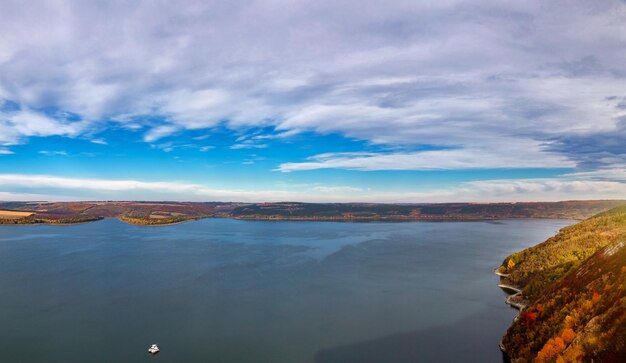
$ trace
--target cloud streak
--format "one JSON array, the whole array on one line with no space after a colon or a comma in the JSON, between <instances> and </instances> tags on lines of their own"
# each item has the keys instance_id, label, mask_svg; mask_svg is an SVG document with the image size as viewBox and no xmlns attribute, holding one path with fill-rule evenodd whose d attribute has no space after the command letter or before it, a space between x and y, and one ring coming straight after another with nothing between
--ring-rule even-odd
<instances>
[{"instance_id":1,"label":"cloud streak","mask_svg":"<svg viewBox=\"0 0 626 363\"><path fill-rule=\"evenodd\" d=\"M222 124L234 130L270 126L289 136L305 131L327 134L336 133L378 145L411 146L427 144L466 150L468 155L491 152L530 161L528 168L535 165L540 154L550 162L587 163L600 152L623 161L625 156L597 135L623 133L624 101L626 85L626 7L623 2L551 1L504 2L484 0L428 3L398 0L388 3L353 1L282 2L266 1L155 2L151 1L93 3L68 1L39 1L37 6L28 6L23 2L3 2L0 6L0 32L9 36L0 41L0 99L19 105L18 111L0 106L0 144L7 145L23 142L29 137L56 135L74 137L121 124L141 131L143 140L151 143L187 130L210 129ZM408 169L429 168L436 164L475 168L507 167L509 160L497 162L483 156L468 164L452 152L431 153L425 166L420 159L427 155L397 155ZM375 164L386 163L382 155L358 161ZM257 148L264 144L240 143L233 148ZM585 151L576 146L594 144L596 149ZM510 151L509 145L527 145ZM346 168L362 169L352 162ZM556 141L549 151L544 144ZM298 168L294 163L280 168ZM66 117L73 114L79 121Z\"/></svg>"},{"instance_id":2,"label":"cloud streak","mask_svg":"<svg viewBox=\"0 0 626 363\"><path fill-rule=\"evenodd\" d=\"M575 163L560 155L522 149L525 157L520 158L514 147L510 147L506 154L498 153L497 150L473 149L439 150L412 152L370 153L335 153L323 154L311 157L308 161L296 163L287 163L281 164L278 170L284 172L289 172L322 169L342 169L368 171L381 170L453 170L486 169L544 168L570 168L575 167Z\"/></svg>"},{"instance_id":3,"label":"cloud streak","mask_svg":"<svg viewBox=\"0 0 626 363\"><path fill-rule=\"evenodd\" d=\"M72 190L90 193L90 200L99 200L98 195L107 195L99 199L107 199L113 194L117 200L127 200L137 196L147 200L163 200L166 195L170 200L185 201L234 201L247 202L278 201L333 202L356 202L413 203L458 201L473 202L532 201L553 201L577 199L626 199L626 182L597 180L557 179L534 179L512 180L507 179L466 182L457 186L424 192L367 190L348 186L328 186L318 185L311 188L297 191L275 190L256 190L258 191L213 188L200 184L177 182L149 182L134 180L89 179L60 177L48 175L0 174L0 187L6 188L13 187L64 191L65 197L60 198L53 193L0 192L0 198L7 200L39 200L43 198L51 200L76 200L85 199L71 194Z\"/></svg>"}]
</instances>

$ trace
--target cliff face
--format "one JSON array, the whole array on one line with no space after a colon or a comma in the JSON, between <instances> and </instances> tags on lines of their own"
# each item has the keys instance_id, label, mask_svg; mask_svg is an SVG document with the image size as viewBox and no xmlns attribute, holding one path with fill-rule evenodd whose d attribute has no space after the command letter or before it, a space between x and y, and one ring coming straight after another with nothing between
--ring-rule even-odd
<instances>
[{"instance_id":1,"label":"cliff face","mask_svg":"<svg viewBox=\"0 0 626 363\"><path fill-rule=\"evenodd\" d=\"M619 207L562 230L558 235L537 246L508 257L501 268L501 272L510 274L504 280L523 288L526 306L504 336L502 346L513 362L571 362L575 361L626 362L626 207Z\"/></svg>"}]
</instances>

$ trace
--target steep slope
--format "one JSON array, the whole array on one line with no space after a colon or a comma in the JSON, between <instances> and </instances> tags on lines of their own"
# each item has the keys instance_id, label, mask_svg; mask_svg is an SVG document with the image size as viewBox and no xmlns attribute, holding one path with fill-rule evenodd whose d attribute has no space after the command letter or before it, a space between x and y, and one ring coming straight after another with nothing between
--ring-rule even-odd
<instances>
[{"instance_id":1,"label":"steep slope","mask_svg":"<svg viewBox=\"0 0 626 363\"><path fill-rule=\"evenodd\" d=\"M539 245L508 257L499 271L509 276L502 277L505 284L515 284L523 289L521 298L526 306L504 336L502 346L513 362L569 362L573 361L626 362L626 207L618 207L572 226L565 228L556 236Z\"/></svg>"}]
</instances>

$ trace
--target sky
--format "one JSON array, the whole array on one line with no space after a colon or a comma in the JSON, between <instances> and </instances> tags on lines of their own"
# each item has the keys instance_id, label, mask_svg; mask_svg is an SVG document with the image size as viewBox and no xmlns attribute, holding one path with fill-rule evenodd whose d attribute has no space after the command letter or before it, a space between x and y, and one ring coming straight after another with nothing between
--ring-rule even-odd
<instances>
[{"instance_id":1,"label":"sky","mask_svg":"<svg viewBox=\"0 0 626 363\"><path fill-rule=\"evenodd\" d=\"M626 199L626 2L615 0L587 1L386 0L306 1L79 1L0 1L0 200L123 200L368 202L445 202L548 201L582 199Z\"/></svg>"}]
</instances>

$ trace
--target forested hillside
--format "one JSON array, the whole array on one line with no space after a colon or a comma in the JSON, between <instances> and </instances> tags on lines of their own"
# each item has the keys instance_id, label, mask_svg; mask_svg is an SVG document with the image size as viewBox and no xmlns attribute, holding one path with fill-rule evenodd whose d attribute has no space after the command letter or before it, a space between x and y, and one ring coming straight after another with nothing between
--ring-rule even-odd
<instances>
[{"instance_id":1,"label":"forested hillside","mask_svg":"<svg viewBox=\"0 0 626 363\"><path fill-rule=\"evenodd\" d=\"M234 206L227 216L244 219L310 220L462 220L485 219L526 218L549 218L582 219L622 204L626 201L613 200L597 201L532 202L516 203L451 203L429 204L387 204L365 203L298 203L294 202L276 203L259 203Z\"/></svg>"},{"instance_id":2,"label":"forested hillside","mask_svg":"<svg viewBox=\"0 0 626 363\"><path fill-rule=\"evenodd\" d=\"M619 207L563 229L558 235L541 244L508 257L500 268L500 272L510 275L503 277L504 284L514 284L522 288L525 307L503 338L502 347L514 362L570 362L575 361L594 362L625 362L626 356L626 207Z\"/></svg>"}]
</instances>

